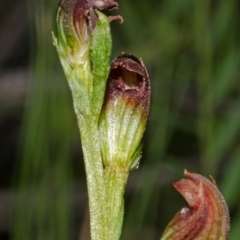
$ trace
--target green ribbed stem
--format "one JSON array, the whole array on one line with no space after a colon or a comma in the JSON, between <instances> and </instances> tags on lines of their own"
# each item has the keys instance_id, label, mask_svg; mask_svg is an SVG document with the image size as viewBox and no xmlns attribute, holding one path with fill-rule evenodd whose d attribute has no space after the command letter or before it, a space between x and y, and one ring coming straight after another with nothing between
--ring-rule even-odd
<instances>
[{"instance_id":1,"label":"green ribbed stem","mask_svg":"<svg viewBox=\"0 0 240 240\"><path fill-rule=\"evenodd\" d=\"M77 118L80 131L83 151L85 166L87 181L90 215L91 240L110 240L108 233L105 229L106 223L106 202L105 185L103 175L103 169L101 157L100 146L99 146L97 118L91 117L89 120L81 116Z\"/></svg>"},{"instance_id":2,"label":"green ribbed stem","mask_svg":"<svg viewBox=\"0 0 240 240\"><path fill-rule=\"evenodd\" d=\"M83 150L87 180L90 214L91 240L119 240L121 233L123 220L124 202L123 198L126 184L129 173L126 169L120 168L116 166L103 168L99 143L98 132L97 118L91 117L91 119L86 119L81 116L78 119L78 123L81 135L82 146Z\"/></svg>"},{"instance_id":3,"label":"green ribbed stem","mask_svg":"<svg viewBox=\"0 0 240 240\"><path fill-rule=\"evenodd\" d=\"M124 197L123 199L126 184L129 173L126 169L120 168L116 166L107 166L104 171L104 176L106 188L106 194L107 214L106 212L107 220L107 229L109 232L109 239L114 240L119 240L120 238L122 228L124 209Z\"/></svg>"}]
</instances>

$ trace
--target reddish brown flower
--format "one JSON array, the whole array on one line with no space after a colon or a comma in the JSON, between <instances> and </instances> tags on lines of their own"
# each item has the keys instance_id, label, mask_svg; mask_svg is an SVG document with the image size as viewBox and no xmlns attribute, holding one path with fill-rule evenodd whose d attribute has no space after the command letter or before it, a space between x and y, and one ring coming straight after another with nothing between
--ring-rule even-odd
<instances>
[{"instance_id":1,"label":"reddish brown flower","mask_svg":"<svg viewBox=\"0 0 240 240\"><path fill-rule=\"evenodd\" d=\"M229 215L226 203L223 197L219 191L213 178L209 180L201 175L193 173L190 173L185 170L184 174L187 178L174 183L174 187L179 191L189 204L189 207L184 207L177 213L164 232L161 240L224 240L228 239L229 225Z\"/></svg>"}]
</instances>

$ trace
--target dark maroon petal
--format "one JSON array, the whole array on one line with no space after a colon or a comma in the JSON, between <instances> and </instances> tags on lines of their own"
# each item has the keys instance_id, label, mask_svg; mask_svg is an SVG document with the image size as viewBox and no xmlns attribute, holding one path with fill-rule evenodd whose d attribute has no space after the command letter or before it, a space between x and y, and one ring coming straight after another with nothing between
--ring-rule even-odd
<instances>
[{"instance_id":1,"label":"dark maroon petal","mask_svg":"<svg viewBox=\"0 0 240 240\"><path fill-rule=\"evenodd\" d=\"M126 98L136 106L141 106L144 113L144 115L148 115L150 98L150 82L148 74L146 69L141 59L139 59L132 55L127 54L123 54L118 57L112 62L109 76L107 86L107 91L105 100L105 104L112 99L121 97Z\"/></svg>"},{"instance_id":2,"label":"dark maroon petal","mask_svg":"<svg viewBox=\"0 0 240 240\"><path fill-rule=\"evenodd\" d=\"M69 32L71 25L74 25L76 31L79 36L86 35L87 32L91 33L94 29L98 20L98 16L95 10L95 9L100 10L110 10L118 8L118 3L114 0L62 0L60 3L60 8L62 9L64 16L64 20L63 25L65 29ZM119 19L121 22L123 17L119 16L111 16L109 17L110 21ZM83 36L83 39L87 41L86 36Z\"/></svg>"}]
</instances>

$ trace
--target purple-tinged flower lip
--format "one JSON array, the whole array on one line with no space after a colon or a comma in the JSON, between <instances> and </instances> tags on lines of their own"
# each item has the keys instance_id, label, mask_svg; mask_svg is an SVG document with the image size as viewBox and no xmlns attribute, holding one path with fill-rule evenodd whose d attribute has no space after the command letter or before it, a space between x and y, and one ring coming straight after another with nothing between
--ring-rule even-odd
<instances>
[{"instance_id":1,"label":"purple-tinged flower lip","mask_svg":"<svg viewBox=\"0 0 240 240\"><path fill-rule=\"evenodd\" d=\"M139 59L132 55L128 54L123 54L112 61L109 77L109 87L112 94L119 92L125 93L129 95L130 91L133 98L148 98L150 93L150 88L149 77L146 69L141 59Z\"/></svg>"},{"instance_id":2,"label":"purple-tinged flower lip","mask_svg":"<svg viewBox=\"0 0 240 240\"><path fill-rule=\"evenodd\" d=\"M112 61L109 75L107 83L107 90L106 92L104 106L113 101L126 101L136 107L139 106L143 115L147 118L149 109L150 99L150 82L148 74L146 69L142 60L135 57L135 56L128 54L122 54Z\"/></svg>"},{"instance_id":3,"label":"purple-tinged flower lip","mask_svg":"<svg viewBox=\"0 0 240 240\"><path fill-rule=\"evenodd\" d=\"M142 76L143 76L147 75L146 70L141 60L136 57L132 55L123 53L123 54L116 58L112 63L112 68L115 69L119 67L122 67L131 72L135 72Z\"/></svg>"}]
</instances>

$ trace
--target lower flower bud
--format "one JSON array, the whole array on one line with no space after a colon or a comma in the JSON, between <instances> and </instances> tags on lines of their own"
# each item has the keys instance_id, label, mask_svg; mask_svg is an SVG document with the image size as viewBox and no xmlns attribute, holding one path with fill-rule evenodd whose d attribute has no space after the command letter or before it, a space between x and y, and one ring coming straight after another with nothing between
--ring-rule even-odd
<instances>
[{"instance_id":1,"label":"lower flower bud","mask_svg":"<svg viewBox=\"0 0 240 240\"><path fill-rule=\"evenodd\" d=\"M99 126L100 140L104 166L115 165L129 169L133 168L137 165L141 152L141 141L146 125L149 110L150 88L149 78L145 67L142 61L131 55L123 54L117 58L112 62L107 84L107 88L104 102L100 118Z\"/></svg>"}]
</instances>

